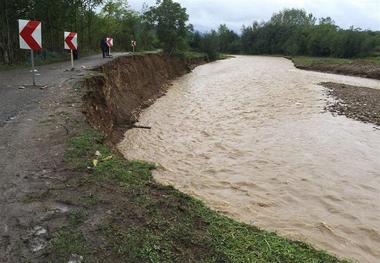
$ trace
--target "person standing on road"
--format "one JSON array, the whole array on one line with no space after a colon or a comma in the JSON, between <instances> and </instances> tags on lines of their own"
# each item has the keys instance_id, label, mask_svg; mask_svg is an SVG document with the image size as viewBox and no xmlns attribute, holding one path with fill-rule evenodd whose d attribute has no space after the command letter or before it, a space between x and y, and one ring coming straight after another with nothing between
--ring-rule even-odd
<instances>
[{"instance_id":1,"label":"person standing on road","mask_svg":"<svg viewBox=\"0 0 380 263\"><path fill-rule=\"evenodd\" d=\"M106 37L105 37L103 38L102 38L100 43L100 47L102 51L103 58L106 58L108 55L108 46L106 42Z\"/></svg>"}]
</instances>

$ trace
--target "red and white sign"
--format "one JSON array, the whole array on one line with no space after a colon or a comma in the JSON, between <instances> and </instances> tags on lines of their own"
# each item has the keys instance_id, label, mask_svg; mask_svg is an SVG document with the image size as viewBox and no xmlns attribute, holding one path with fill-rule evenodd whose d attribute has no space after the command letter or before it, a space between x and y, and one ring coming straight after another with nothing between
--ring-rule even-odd
<instances>
[{"instance_id":1,"label":"red and white sign","mask_svg":"<svg viewBox=\"0 0 380 263\"><path fill-rule=\"evenodd\" d=\"M19 38L20 48L23 49L40 50L42 49L41 32L41 22L39 21L25 20L18 20L19 22Z\"/></svg>"},{"instance_id":2,"label":"red and white sign","mask_svg":"<svg viewBox=\"0 0 380 263\"><path fill-rule=\"evenodd\" d=\"M77 50L78 45L77 42L77 33L73 32L64 32L64 48L66 49Z\"/></svg>"},{"instance_id":3,"label":"red and white sign","mask_svg":"<svg viewBox=\"0 0 380 263\"><path fill-rule=\"evenodd\" d=\"M113 47L113 38L106 38L106 42L109 47Z\"/></svg>"}]
</instances>

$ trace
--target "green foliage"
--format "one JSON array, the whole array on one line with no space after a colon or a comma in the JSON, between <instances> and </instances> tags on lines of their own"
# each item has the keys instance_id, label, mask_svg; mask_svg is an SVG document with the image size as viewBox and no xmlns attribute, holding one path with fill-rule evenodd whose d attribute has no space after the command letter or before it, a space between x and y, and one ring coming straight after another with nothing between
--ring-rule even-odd
<instances>
[{"instance_id":1,"label":"green foliage","mask_svg":"<svg viewBox=\"0 0 380 263\"><path fill-rule=\"evenodd\" d=\"M345 30L338 27L330 17L320 19L317 25L316 18L311 14L307 14L304 10L294 9L284 9L286 10L273 15L270 21L263 23L254 22L251 26L243 27L242 31L241 42L243 52L250 54L281 54L288 55L327 56L345 58L361 57L367 56L376 51L380 44L379 40L380 34L377 32L364 31L352 28Z\"/></svg>"},{"instance_id":2,"label":"green foliage","mask_svg":"<svg viewBox=\"0 0 380 263\"><path fill-rule=\"evenodd\" d=\"M225 24L219 26L217 33L219 40L219 51L223 53L235 54L239 53L241 48L240 45L240 39L238 35L233 31L228 28Z\"/></svg>"},{"instance_id":3,"label":"green foliage","mask_svg":"<svg viewBox=\"0 0 380 263\"><path fill-rule=\"evenodd\" d=\"M131 50L131 40L136 40L138 50L148 50L153 49L158 46L155 33L144 21L142 16L136 12L130 9L124 0L34 0L1 0L0 5L0 46L0 63L11 64L24 63L28 61L30 55L29 51L19 49L18 38L18 19L34 19L42 22L42 30L43 34L42 39L43 50L39 52L35 52L39 64L67 59L68 52L64 50L63 39L63 31L72 31L78 33L78 47L80 56L88 54L88 51L99 50L100 39L106 36L112 36L115 40L115 50Z\"/></svg>"},{"instance_id":4,"label":"green foliage","mask_svg":"<svg viewBox=\"0 0 380 263\"><path fill-rule=\"evenodd\" d=\"M164 52L171 54L177 50L181 50L185 49L186 45L186 40L187 34L189 27L186 23L187 23L189 17L186 12L186 8L184 8L178 3L171 0L158 0L156 6L150 7L150 9L143 14L147 22L155 29L162 48L163 48Z\"/></svg>"},{"instance_id":5,"label":"green foliage","mask_svg":"<svg viewBox=\"0 0 380 263\"><path fill-rule=\"evenodd\" d=\"M209 60L213 61L214 60L218 59L219 55L220 48L219 47L219 38L216 32L215 31L211 31L211 33L204 34L201 40L200 46L200 50L205 53L207 54Z\"/></svg>"},{"instance_id":6,"label":"green foliage","mask_svg":"<svg viewBox=\"0 0 380 263\"><path fill-rule=\"evenodd\" d=\"M18 19L33 19L42 21L43 43L43 50L51 52L64 54L68 52L63 51L63 31L73 31L78 32L79 49L84 50L97 48L98 44L96 22L96 16L95 9L104 1L100 0L74 0L70 1L64 0L57 0L53 1L47 0L2 0L0 6L0 41L0 62L9 64L26 61L29 56L29 52L25 50L20 50L18 42Z\"/></svg>"},{"instance_id":7,"label":"green foliage","mask_svg":"<svg viewBox=\"0 0 380 263\"><path fill-rule=\"evenodd\" d=\"M279 13L275 13L271 18L270 23L274 24L275 25L296 26L311 26L315 24L316 20L316 18L312 15L314 14L307 14L305 10L299 9L285 9Z\"/></svg>"},{"instance_id":8,"label":"green foliage","mask_svg":"<svg viewBox=\"0 0 380 263\"><path fill-rule=\"evenodd\" d=\"M301 9L286 9L273 15L269 21L260 23L254 22L249 26L243 26L240 36L223 24L215 30L206 33L194 32L192 26L188 22L189 17L185 9L178 3L171 0L158 0L156 5L149 7L145 6L143 11L139 13L130 9L125 0L2 0L0 4L0 27L5 30L0 30L0 63L11 65L16 64L29 64L29 51L18 49L18 25L17 19L36 19L42 21L43 43L43 51L36 53L36 63L41 64L68 59L68 52L63 50L63 31L78 31L79 55L82 56L99 49L100 39L107 36L114 37L115 43L113 50L131 50L131 40L135 40L137 44L137 51L155 50L161 48L167 53L172 54L192 50L208 54L210 60L219 59L219 53L238 54L272 54L350 58L380 55L380 32L365 31L356 28L342 29L336 26L332 18L328 17L319 19ZM0 67L7 69L13 66Z\"/></svg>"}]
</instances>

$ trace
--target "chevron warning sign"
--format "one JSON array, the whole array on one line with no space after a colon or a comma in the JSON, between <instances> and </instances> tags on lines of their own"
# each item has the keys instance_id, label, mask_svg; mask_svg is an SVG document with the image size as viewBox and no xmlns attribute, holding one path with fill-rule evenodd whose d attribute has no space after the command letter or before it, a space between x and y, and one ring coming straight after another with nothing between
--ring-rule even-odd
<instances>
[{"instance_id":1,"label":"chevron warning sign","mask_svg":"<svg viewBox=\"0 0 380 263\"><path fill-rule=\"evenodd\" d=\"M108 46L109 47L113 47L113 38L106 38L106 42Z\"/></svg>"},{"instance_id":2,"label":"chevron warning sign","mask_svg":"<svg viewBox=\"0 0 380 263\"><path fill-rule=\"evenodd\" d=\"M20 48L23 49L40 50L42 49L41 32L41 22L39 21L27 20L21 20L20 18L19 23L19 38Z\"/></svg>"},{"instance_id":3,"label":"chevron warning sign","mask_svg":"<svg viewBox=\"0 0 380 263\"><path fill-rule=\"evenodd\" d=\"M64 32L64 48L66 49L77 50L77 33L73 32Z\"/></svg>"}]
</instances>

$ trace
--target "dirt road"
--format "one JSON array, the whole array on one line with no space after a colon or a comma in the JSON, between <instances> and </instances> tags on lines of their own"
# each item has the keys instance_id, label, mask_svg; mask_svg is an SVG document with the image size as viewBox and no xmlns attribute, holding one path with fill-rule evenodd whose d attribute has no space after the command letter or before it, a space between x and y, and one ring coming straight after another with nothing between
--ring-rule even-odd
<instances>
[{"instance_id":1,"label":"dirt road","mask_svg":"<svg viewBox=\"0 0 380 263\"><path fill-rule=\"evenodd\" d=\"M31 74L28 69L20 69L0 72L0 234L0 262L21 262L24 258L31 262L46 245L46 236L49 235L49 230L41 227L41 223L64 212L66 208L63 204L39 202L39 196L47 194L46 189L62 181L67 172L62 166L64 151L63 146L67 137L72 131L76 123L83 121L83 117L80 113L81 101L77 94L78 90L74 88L77 80L85 75L87 70L110 60L97 55L77 60L75 72L67 70L70 66L69 62L46 65L38 68L37 83L40 87L31 87ZM115 57L122 54L114 54Z\"/></svg>"}]
</instances>

